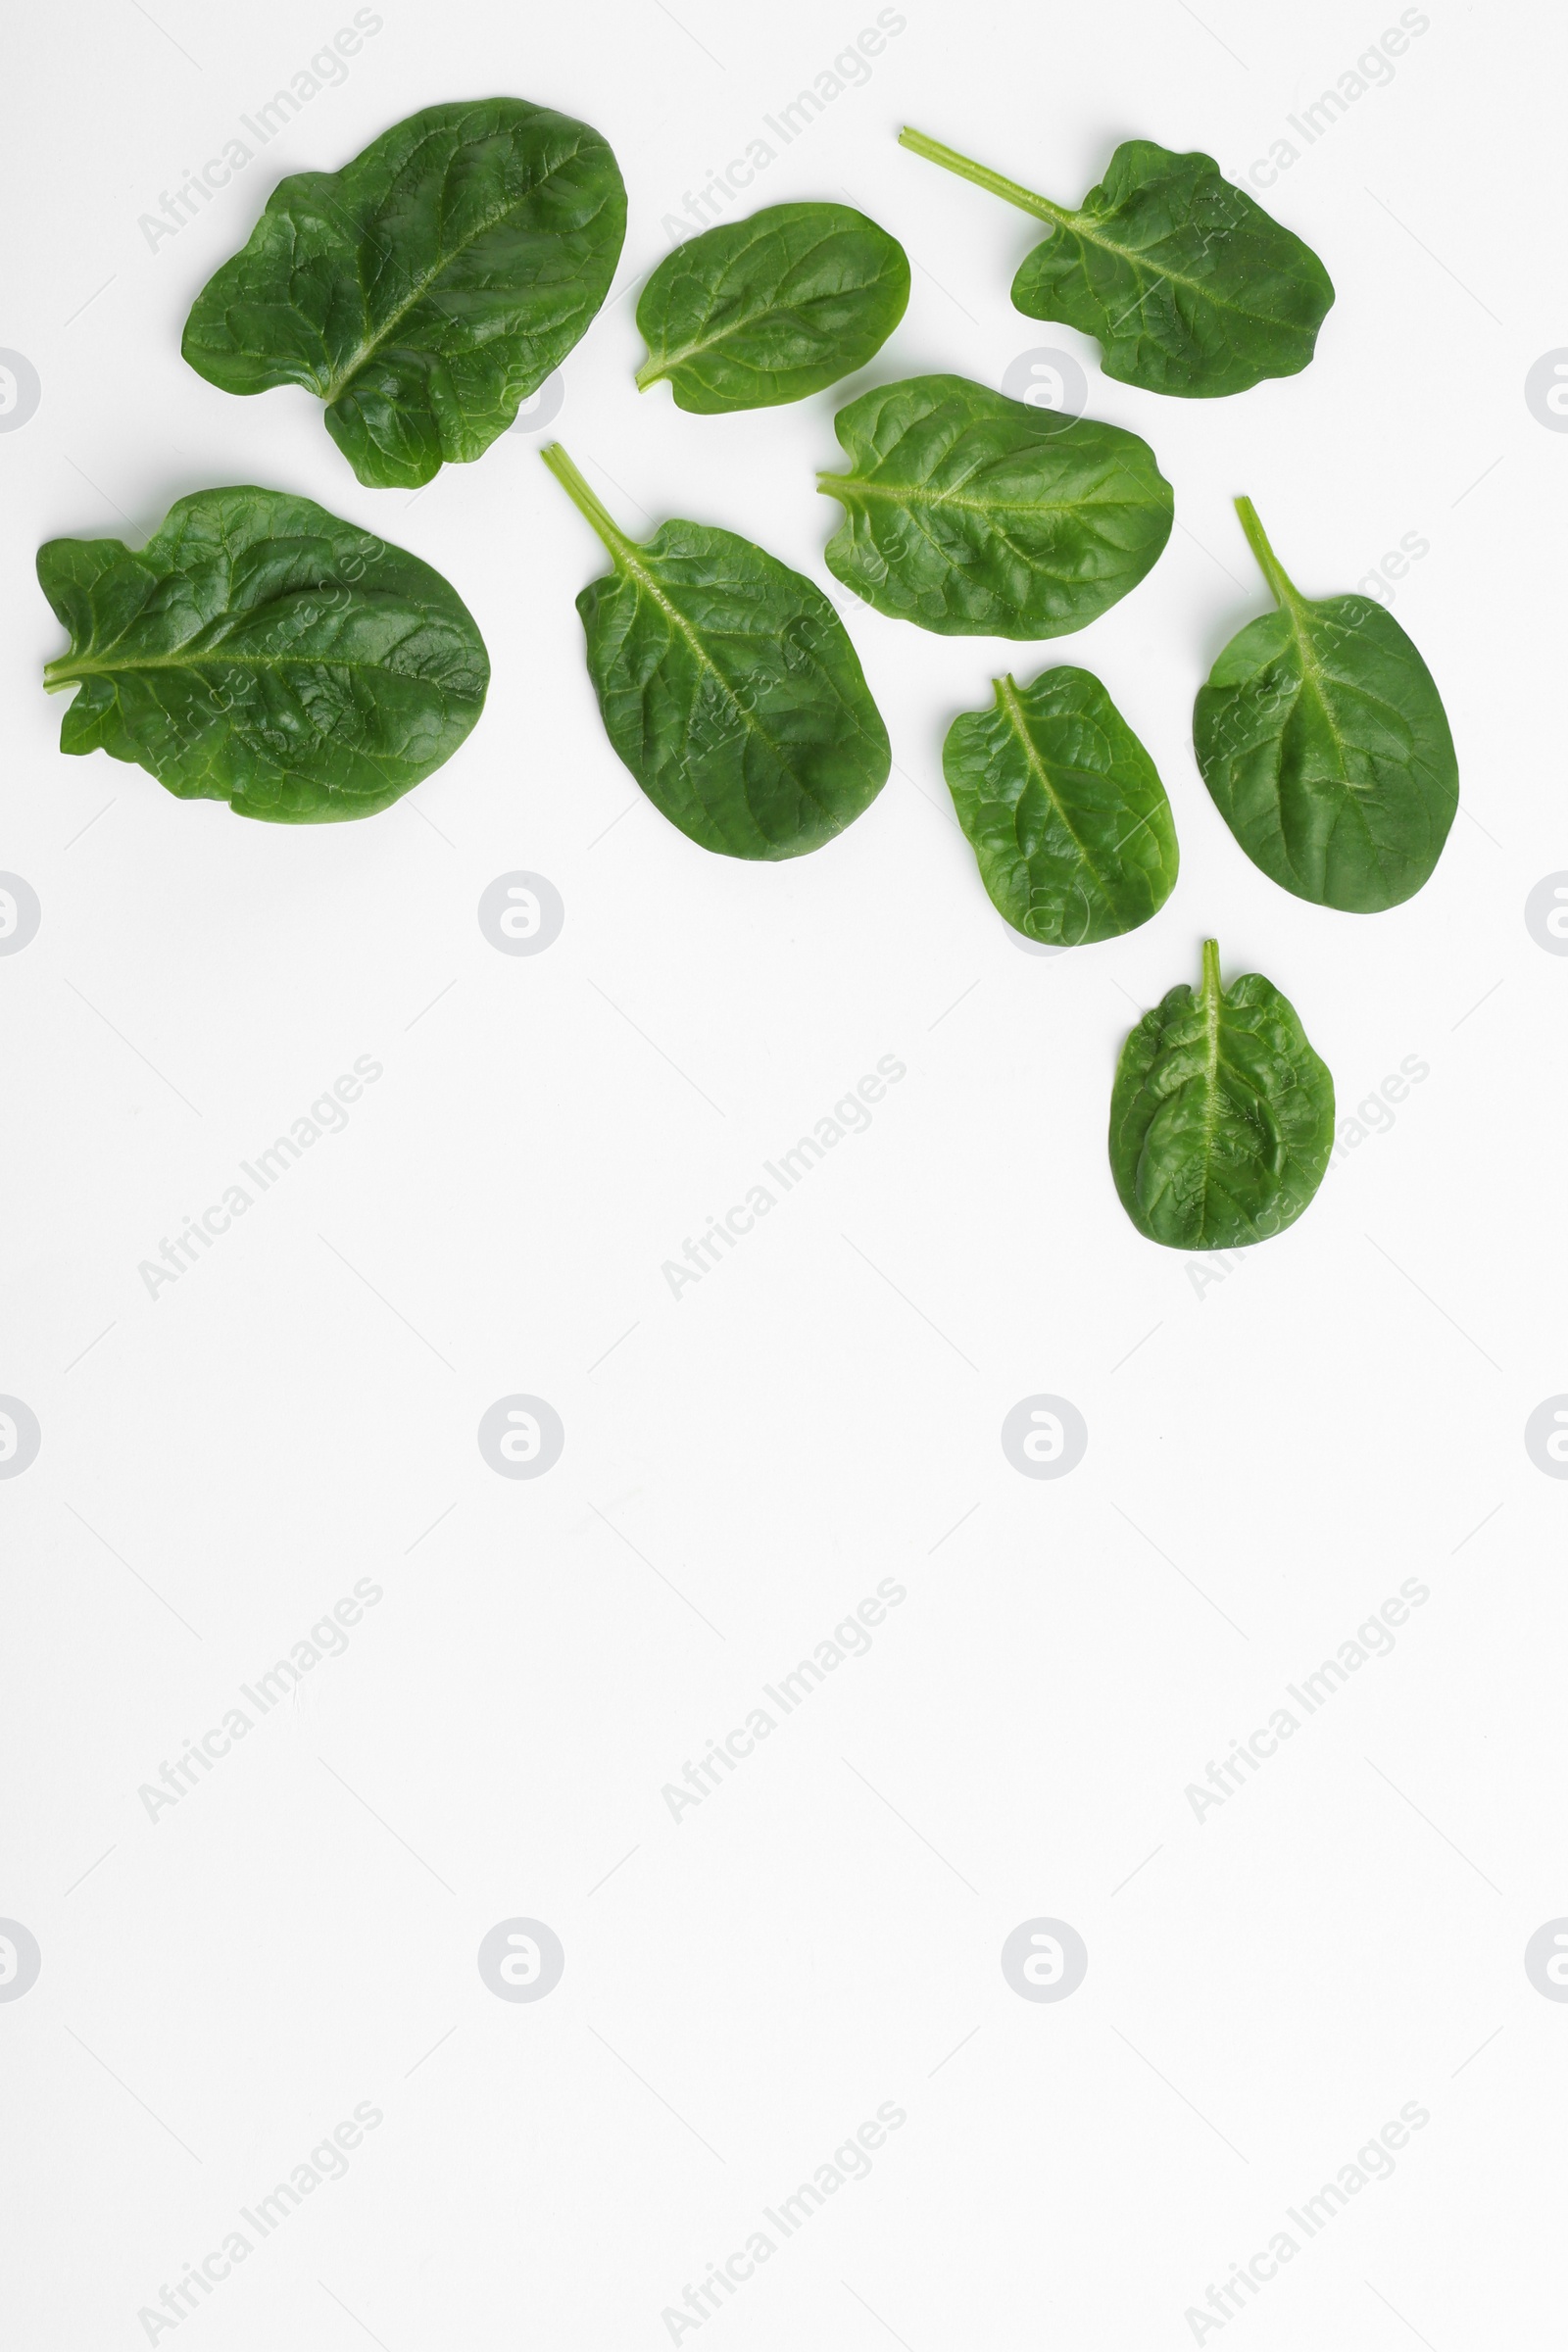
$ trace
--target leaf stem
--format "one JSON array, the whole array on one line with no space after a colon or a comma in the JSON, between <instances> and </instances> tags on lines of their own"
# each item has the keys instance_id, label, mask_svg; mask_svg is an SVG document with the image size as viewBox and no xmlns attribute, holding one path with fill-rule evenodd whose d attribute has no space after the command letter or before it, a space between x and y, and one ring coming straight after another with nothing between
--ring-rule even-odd
<instances>
[{"instance_id":1,"label":"leaf stem","mask_svg":"<svg viewBox=\"0 0 1568 2352\"><path fill-rule=\"evenodd\" d=\"M899 133L899 144L984 188L1034 217L1058 225L1071 220L1072 214L1048 199L963 156L906 125Z\"/></svg>"},{"instance_id":2,"label":"leaf stem","mask_svg":"<svg viewBox=\"0 0 1568 2352\"><path fill-rule=\"evenodd\" d=\"M650 354L649 360L634 374L634 384L639 391L645 390L662 379L668 371L667 365L657 362Z\"/></svg>"},{"instance_id":3,"label":"leaf stem","mask_svg":"<svg viewBox=\"0 0 1568 2352\"><path fill-rule=\"evenodd\" d=\"M1201 995L1205 1004L1216 1004L1221 994L1220 956L1217 940L1211 938L1203 941L1201 953Z\"/></svg>"},{"instance_id":4,"label":"leaf stem","mask_svg":"<svg viewBox=\"0 0 1568 2352\"><path fill-rule=\"evenodd\" d=\"M629 550L633 544L619 529L612 517L560 443L553 442L540 451L541 458L602 540L612 557Z\"/></svg>"},{"instance_id":5,"label":"leaf stem","mask_svg":"<svg viewBox=\"0 0 1568 2352\"><path fill-rule=\"evenodd\" d=\"M1240 495L1234 503L1250 547L1270 588L1280 605L1295 608L1303 601L1275 555L1250 498Z\"/></svg>"}]
</instances>

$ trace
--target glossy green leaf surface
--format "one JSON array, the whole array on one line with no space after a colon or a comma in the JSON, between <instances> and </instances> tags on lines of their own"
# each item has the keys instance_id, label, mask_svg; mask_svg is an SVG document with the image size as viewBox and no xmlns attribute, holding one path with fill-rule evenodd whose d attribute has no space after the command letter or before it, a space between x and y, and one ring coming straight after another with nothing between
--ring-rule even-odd
<instances>
[{"instance_id":1,"label":"glossy green leaf surface","mask_svg":"<svg viewBox=\"0 0 1568 2352\"><path fill-rule=\"evenodd\" d=\"M603 303L619 255L625 227L625 193L613 154L597 131L564 115L514 98L434 106L391 127L338 173L301 172L277 185L248 244L215 273L192 306L181 347L188 364L221 390L247 395L284 384L304 386L324 401L327 429L365 485L413 487L429 481L444 462L473 461L514 421L518 406L570 352Z\"/></svg>"},{"instance_id":2,"label":"glossy green leaf surface","mask_svg":"<svg viewBox=\"0 0 1568 2352\"><path fill-rule=\"evenodd\" d=\"M743 220L721 224L676 248L653 272L638 304L637 322L650 351L635 379L641 389L667 378L678 408L711 414L785 404L817 392L865 365L903 318L909 292L909 265L900 244L863 214L834 203L790 203L765 209Z\"/></svg>"},{"instance_id":3,"label":"glossy green leaf surface","mask_svg":"<svg viewBox=\"0 0 1568 2352\"><path fill-rule=\"evenodd\" d=\"M585 630L588 666L610 741L642 789L665 816L700 847L735 858L780 860L819 849L862 813L884 785L892 762L888 736L844 625L817 588L757 546L727 531L676 518L640 545L622 534L563 449L555 444L540 454L604 542L613 568L575 600Z\"/></svg>"},{"instance_id":4,"label":"glossy green leaf surface","mask_svg":"<svg viewBox=\"0 0 1568 2352\"><path fill-rule=\"evenodd\" d=\"M1354 912L1379 912L1409 898L1426 882L1437 864L1457 808L1458 773L1453 741L1437 688L1417 649L1390 612L1372 599L1352 594L1318 601L1302 598L1276 560L1249 500L1236 502L1250 543L1279 609L1249 623L1222 652L1195 705L1194 739L1198 763L1214 802L1247 856L1282 887L1315 904Z\"/></svg>"},{"instance_id":5,"label":"glossy green leaf surface","mask_svg":"<svg viewBox=\"0 0 1568 2352\"><path fill-rule=\"evenodd\" d=\"M1046 639L1084 627L1136 586L1157 561L1172 528L1173 496L1147 442L1120 427L1028 406L959 376L936 373L872 390L837 414L834 426L852 470L818 475L818 487L844 504L845 518L824 556L833 574L881 612L943 634L987 634L1021 640Z\"/></svg>"},{"instance_id":6,"label":"glossy green leaf surface","mask_svg":"<svg viewBox=\"0 0 1568 2352\"><path fill-rule=\"evenodd\" d=\"M1117 146L1104 177L1073 211L907 129L902 143L1053 225L1051 235L1025 259L1012 283L1013 305L1028 317L1061 321L1100 341L1104 374L1154 393L1199 398L1234 395L1266 378L1298 373L1312 358L1317 332L1335 298L1330 276L1313 251L1221 174L1212 158L1135 139Z\"/></svg>"},{"instance_id":7,"label":"glossy green leaf surface","mask_svg":"<svg viewBox=\"0 0 1568 2352\"><path fill-rule=\"evenodd\" d=\"M62 722L61 750L75 755L98 749L144 767L179 799L227 801L236 814L295 824L361 817L387 807L453 755L480 715L489 679L488 656L474 620L449 584L427 564L302 498L249 486L203 491L176 502L152 539L135 553L117 540L52 540L37 555L38 579L72 644L43 673L48 690L77 689Z\"/></svg>"},{"instance_id":8,"label":"glossy green leaf surface","mask_svg":"<svg viewBox=\"0 0 1568 2352\"><path fill-rule=\"evenodd\" d=\"M956 717L945 740L944 770L961 827L974 849L987 891L1002 915L1026 938L1069 947L1118 936L1147 921L1166 901L1177 877L1179 856L1169 802L1152 760L1097 677L1083 669L1060 665L1020 687L1010 674L995 680L993 706Z\"/></svg>"},{"instance_id":9,"label":"glossy green leaf surface","mask_svg":"<svg viewBox=\"0 0 1568 2352\"><path fill-rule=\"evenodd\" d=\"M1162 1246L1192 1250L1235 1249L1269 1238L1292 1224L1311 1201L1326 1169L1334 1141L1334 1092L1331 1074L1309 1044L1294 1006L1265 977L1251 972L1222 989L1217 943L1204 942L1200 989L1179 984L1132 1029L1122 1049L1112 1092L1109 1154L1118 1196L1138 1231Z\"/></svg>"}]
</instances>

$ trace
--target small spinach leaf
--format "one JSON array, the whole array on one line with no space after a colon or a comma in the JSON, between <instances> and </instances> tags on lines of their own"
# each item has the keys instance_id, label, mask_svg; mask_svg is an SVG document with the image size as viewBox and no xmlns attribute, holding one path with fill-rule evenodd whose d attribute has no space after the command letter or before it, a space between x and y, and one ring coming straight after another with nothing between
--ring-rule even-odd
<instances>
[{"instance_id":1,"label":"small spinach leaf","mask_svg":"<svg viewBox=\"0 0 1568 2352\"><path fill-rule=\"evenodd\" d=\"M1140 1021L1123 1045L1112 1092L1109 1153L1118 1196L1138 1231L1162 1246L1187 1250L1229 1250L1270 1238L1294 1222L1310 1202L1325 1172L1334 1139L1334 1092L1331 1074L1309 1044L1293 1005L1265 977L1249 973L1222 990L1217 942L1203 944L1200 990L1179 985Z\"/></svg>"},{"instance_id":2,"label":"small spinach leaf","mask_svg":"<svg viewBox=\"0 0 1568 2352\"><path fill-rule=\"evenodd\" d=\"M1194 736L1198 764L1219 810L1249 858L1282 887L1312 903L1353 912L1383 911L1414 895L1434 871L1456 811L1458 791L1457 756L1438 690L1415 646L1381 604L1355 594L1315 602L1299 595L1275 558L1250 500L1235 502L1250 543L1279 607L1248 624L1221 653L1195 704Z\"/></svg>"},{"instance_id":3,"label":"small spinach leaf","mask_svg":"<svg viewBox=\"0 0 1568 2352\"><path fill-rule=\"evenodd\" d=\"M1103 179L1072 212L907 128L900 143L1053 224L1053 233L1025 259L1013 281L1013 305L1028 317L1061 321L1100 340L1104 374L1150 391L1190 398L1241 393L1264 378L1293 375L1309 364L1320 324L1334 301L1333 285L1317 255L1222 175L1212 159L1199 152L1179 154L1143 139L1118 145Z\"/></svg>"},{"instance_id":4,"label":"small spinach leaf","mask_svg":"<svg viewBox=\"0 0 1568 2352\"><path fill-rule=\"evenodd\" d=\"M1009 674L994 681L994 707L955 718L944 746L944 770L961 827L975 851L986 889L998 909L1014 928L1038 943L1070 946L1116 937L1144 923L1164 904L1176 880L1179 858L1171 808L1153 762L1097 677L1080 668L1060 665L1020 688Z\"/></svg>"},{"instance_id":5,"label":"small spinach leaf","mask_svg":"<svg viewBox=\"0 0 1568 2352\"><path fill-rule=\"evenodd\" d=\"M873 390L838 413L834 427L854 469L846 474L819 473L818 488L844 503L846 517L824 553L831 572L881 612L944 634L987 634L1021 640L1053 637L1084 627L1136 586L1159 557L1172 529L1173 496L1147 442L1120 427L1034 408L958 376L935 373Z\"/></svg>"},{"instance_id":6,"label":"small spinach leaf","mask_svg":"<svg viewBox=\"0 0 1568 2352\"><path fill-rule=\"evenodd\" d=\"M891 765L890 742L850 640L831 605L811 583L750 542L732 533L681 519L668 521L645 544L632 543L618 528L559 443L541 456L604 542L613 568L576 598L587 640L587 663L611 744L656 808L700 847L737 858L779 860L820 848L863 812L884 785Z\"/></svg>"},{"instance_id":7,"label":"small spinach leaf","mask_svg":"<svg viewBox=\"0 0 1568 2352\"><path fill-rule=\"evenodd\" d=\"M759 408L801 400L865 366L900 321L909 295L909 268L903 247L860 212L832 203L787 203L713 228L675 249L653 272L638 304L637 320L650 354L635 377L640 389L668 377L677 407L701 415Z\"/></svg>"},{"instance_id":8,"label":"small spinach leaf","mask_svg":"<svg viewBox=\"0 0 1568 2352\"><path fill-rule=\"evenodd\" d=\"M48 691L78 690L62 722L61 751L80 755L96 749L144 767L179 799L226 801L237 814L286 823L361 817L385 808L452 757L478 718L489 680L488 657L474 620L449 584L425 564L303 498L248 486L202 491L176 502L156 534L136 553L118 541L53 540L38 551L38 580L73 643L43 673Z\"/></svg>"},{"instance_id":9,"label":"small spinach leaf","mask_svg":"<svg viewBox=\"0 0 1568 2352\"><path fill-rule=\"evenodd\" d=\"M365 485L416 487L430 480L444 462L473 461L514 421L518 407L576 344L606 298L624 235L625 193L613 154L598 132L567 117L514 98L435 106L395 124L338 173L301 172L276 186L247 246L218 270L196 300L183 334L185 360L219 388L244 396L284 384L303 385L324 401L327 429Z\"/></svg>"}]
</instances>

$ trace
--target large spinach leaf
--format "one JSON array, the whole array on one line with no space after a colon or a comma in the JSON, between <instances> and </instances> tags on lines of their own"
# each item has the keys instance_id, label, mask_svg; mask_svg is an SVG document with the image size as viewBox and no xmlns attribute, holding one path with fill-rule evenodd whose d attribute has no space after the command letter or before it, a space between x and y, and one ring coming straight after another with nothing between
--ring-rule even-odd
<instances>
[{"instance_id":1,"label":"large spinach leaf","mask_svg":"<svg viewBox=\"0 0 1568 2352\"><path fill-rule=\"evenodd\" d=\"M1146 575L1166 544L1173 522L1173 496L1147 442L1120 427L1034 408L958 376L935 373L873 390L838 413L834 427L854 470L818 474L818 488L841 501L847 513L824 557L834 575L880 611L937 632L1038 640L1078 630L1111 607Z\"/></svg>"},{"instance_id":2,"label":"large spinach leaf","mask_svg":"<svg viewBox=\"0 0 1568 2352\"><path fill-rule=\"evenodd\" d=\"M202 491L179 501L138 553L116 541L52 540L38 552L38 578L72 644L43 673L49 691L78 690L62 722L61 750L75 755L98 749L143 766L179 799L226 801L237 814L287 823L363 817L388 806L453 755L479 717L489 680L488 657L474 620L449 584L424 563L302 498L249 486Z\"/></svg>"},{"instance_id":3,"label":"large spinach leaf","mask_svg":"<svg viewBox=\"0 0 1568 2352\"><path fill-rule=\"evenodd\" d=\"M1301 597L1273 554L1250 500L1235 502L1250 543L1279 607L1248 624L1221 653L1195 704L1194 738L1199 766L1217 807L1248 857L1282 887L1310 902L1355 912L1381 911L1414 895L1434 871L1457 808L1458 773L1452 738L1438 690L1415 646L1390 613L1375 601L1352 593L1318 602Z\"/></svg>"},{"instance_id":4,"label":"large spinach leaf","mask_svg":"<svg viewBox=\"0 0 1568 2352\"><path fill-rule=\"evenodd\" d=\"M1298 373L1312 358L1318 328L1334 301L1333 283L1314 252L1223 176L1212 159L1200 153L1178 154L1145 139L1118 145L1102 182L1089 191L1078 211L1062 207L907 128L900 143L1052 224L1052 234L1021 264L1012 286L1013 305L1028 317L1058 320L1100 340L1105 374L1151 391L1188 397L1230 396L1267 378Z\"/></svg>"},{"instance_id":5,"label":"large spinach leaf","mask_svg":"<svg viewBox=\"0 0 1568 2352\"><path fill-rule=\"evenodd\" d=\"M613 567L576 599L587 641L587 663L611 744L650 799L672 823L703 848L742 858L782 859L820 848L863 812L884 785L892 762L888 736L848 635L828 602L812 584L750 542L727 531L679 519L665 522L647 544L624 536L559 443L540 454L605 544Z\"/></svg>"},{"instance_id":6,"label":"large spinach leaf","mask_svg":"<svg viewBox=\"0 0 1568 2352\"><path fill-rule=\"evenodd\" d=\"M909 267L902 246L867 217L843 205L791 202L763 210L746 220L720 225L676 248L652 273L638 306L637 321L650 353L635 378L640 389L668 377L678 408L707 415L784 404L817 392L866 364L905 315L909 289Z\"/></svg>"},{"instance_id":7,"label":"large spinach leaf","mask_svg":"<svg viewBox=\"0 0 1568 2352\"><path fill-rule=\"evenodd\" d=\"M1121 935L1146 921L1164 904L1176 880L1179 858L1171 808L1153 762L1097 677L1080 668L1060 665L1021 687L1008 674L994 681L994 706L954 719L944 746L944 770L961 827L975 851L986 889L1002 915L1026 938L1067 947Z\"/></svg>"},{"instance_id":8,"label":"large spinach leaf","mask_svg":"<svg viewBox=\"0 0 1568 2352\"><path fill-rule=\"evenodd\" d=\"M626 193L612 150L596 130L567 117L514 98L434 106L391 127L338 173L303 172L277 185L247 246L218 270L198 297L183 332L182 355L204 377L230 393L251 394L285 383L304 386L324 401L326 427L364 484L416 486L430 480L443 462L473 461L513 422L519 405L573 348L604 301L623 243Z\"/></svg>"},{"instance_id":9,"label":"large spinach leaf","mask_svg":"<svg viewBox=\"0 0 1568 2352\"><path fill-rule=\"evenodd\" d=\"M1222 990L1217 942L1203 943L1200 991L1178 985L1129 1034L1121 1053L1112 1093L1109 1152L1116 1189L1130 1218L1144 1236L1167 1247L1189 1250L1233 1249L1271 1237L1295 1221L1313 1198L1327 1166L1335 1133L1332 1075L1308 1043L1295 1007L1266 978L1251 972Z\"/></svg>"}]
</instances>

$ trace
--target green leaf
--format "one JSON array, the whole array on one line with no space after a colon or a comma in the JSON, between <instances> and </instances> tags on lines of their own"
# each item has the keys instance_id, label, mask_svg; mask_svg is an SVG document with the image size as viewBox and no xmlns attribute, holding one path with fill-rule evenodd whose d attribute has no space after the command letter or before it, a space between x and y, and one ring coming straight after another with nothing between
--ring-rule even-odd
<instances>
[{"instance_id":1,"label":"green leaf","mask_svg":"<svg viewBox=\"0 0 1568 2352\"><path fill-rule=\"evenodd\" d=\"M252 487L204 490L177 502L147 545L134 553L119 540L53 540L38 551L39 583L73 642L43 672L48 691L78 690L62 722L61 751L80 755L96 749L144 767L179 799L227 801L236 814L297 824L366 816L387 807L450 758L477 721L489 683L489 659L473 618L448 583L425 564L303 498Z\"/></svg>"},{"instance_id":2,"label":"green leaf","mask_svg":"<svg viewBox=\"0 0 1568 2352\"><path fill-rule=\"evenodd\" d=\"M1176 880L1179 858L1171 808L1154 764L1098 678L1083 669L1061 665L1020 688L1009 674L994 681L994 707L955 718L944 744L944 770L961 827L975 851L986 889L998 909L1014 928L1037 942L1070 947L1120 935L1144 923L1164 904Z\"/></svg>"},{"instance_id":3,"label":"green leaf","mask_svg":"<svg viewBox=\"0 0 1568 2352\"><path fill-rule=\"evenodd\" d=\"M882 612L940 633L1041 639L1080 630L1127 594L1150 570L1170 537L1174 499L1146 441L1120 427L1031 407L958 376L935 373L872 390L837 414L834 426L854 471L818 474L818 488L844 503L846 518L825 551L833 575Z\"/></svg>"},{"instance_id":4,"label":"green leaf","mask_svg":"<svg viewBox=\"0 0 1568 2352\"><path fill-rule=\"evenodd\" d=\"M560 445L552 443L541 456L606 545L613 569L576 599L587 641L587 663L611 744L656 808L700 847L733 857L778 860L819 849L862 813L885 784L891 762L889 739L850 640L832 607L812 584L750 542L726 531L679 519L664 523L646 545L626 539Z\"/></svg>"},{"instance_id":5,"label":"green leaf","mask_svg":"<svg viewBox=\"0 0 1568 2352\"><path fill-rule=\"evenodd\" d=\"M476 460L584 333L607 294L625 233L625 193L612 149L589 125L518 99L434 106L391 127L338 173L302 172L277 185L247 246L218 270L198 297L183 331L182 356L211 383L244 396L284 384L302 385L324 401L327 429L365 485L416 487L430 480L443 463Z\"/></svg>"},{"instance_id":6,"label":"green leaf","mask_svg":"<svg viewBox=\"0 0 1568 2352\"><path fill-rule=\"evenodd\" d=\"M1249 623L1222 652L1195 705L1194 738L1198 763L1215 803L1247 856L1283 888L1315 904L1354 912L1384 911L1419 891L1436 866L1457 808L1458 775L1453 742L1438 690L1414 644L1376 601L1352 594L1316 602L1302 598L1277 563L1249 499L1237 500L1237 513L1280 609Z\"/></svg>"},{"instance_id":7,"label":"green leaf","mask_svg":"<svg viewBox=\"0 0 1568 2352\"><path fill-rule=\"evenodd\" d=\"M1105 175L1074 213L907 128L900 143L1052 224L1053 233L1022 264L1013 282L1013 305L1028 317L1061 321L1099 340L1104 374L1154 393L1204 398L1236 394L1266 378L1297 374L1312 359L1317 331L1336 295L1318 256L1221 174L1212 159L1200 153L1178 154L1148 140L1118 145Z\"/></svg>"},{"instance_id":8,"label":"green leaf","mask_svg":"<svg viewBox=\"0 0 1568 2352\"><path fill-rule=\"evenodd\" d=\"M706 415L800 401L866 365L904 316L909 292L909 268L902 246L867 217L843 205L791 202L763 210L745 220L715 227L675 249L652 273L638 306L636 321L649 346L649 358L635 375L640 389L668 377L678 408Z\"/></svg>"},{"instance_id":9,"label":"green leaf","mask_svg":"<svg viewBox=\"0 0 1568 2352\"><path fill-rule=\"evenodd\" d=\"M1272 1237L1294 1222L1311 1201L1326 1169L1334 1139L1334 1092L1331 1074L1311 1047L1293 1005L1268 980L1252 972L1222 991L1217 942L1203 945L1200 990L1178 985L1130 1033L1122 1049L1112 1093L1109 1150L1115 1188L1129 1216L1142 1235L1168 1248L1228 1250Z\"/></svg>"}]
</instances>

